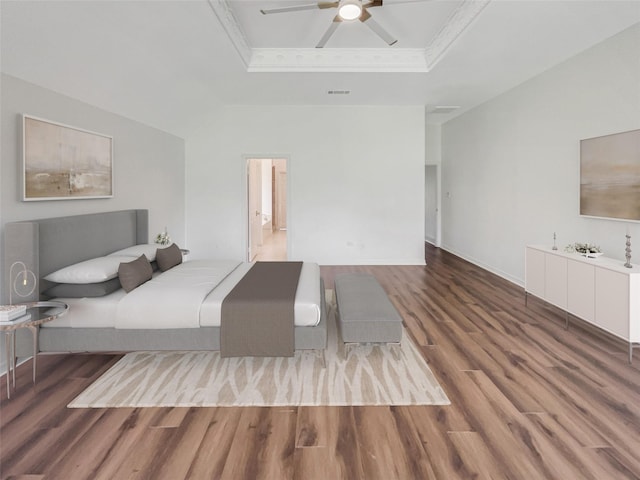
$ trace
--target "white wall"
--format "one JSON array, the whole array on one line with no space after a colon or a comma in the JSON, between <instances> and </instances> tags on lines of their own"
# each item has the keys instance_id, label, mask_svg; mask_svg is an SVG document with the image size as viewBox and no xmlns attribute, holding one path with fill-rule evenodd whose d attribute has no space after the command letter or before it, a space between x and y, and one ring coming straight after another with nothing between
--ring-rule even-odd
<instances>
[{"instance_id":1,"label":"white wall","mask_svg":"<svg viewBox=\"0 0 640 480\"><path fill-rule=\"evenodd\" d=\"M167 226L171 235L180 243L184 243L184 140L172 135L23 81L10 76L2 75L1 92L2 160L0 164L1 199L0 223L22 220L135 208L146 208L150 210L150 235L154 235ZM27 202L21 201L22 135L22 114L28 114L112 136L114 151L114 197L109 199L75 200Z\"/></svg>"},{"instance_id":2,"label":"white wall","mask_svg":"<svg viewBox=\"0 0 640 480\"><path fill-rule=\"evenodd\" d=\"M187 241L194 258L217 256L240 259L245 258L246 241L244 155L288 157L288 222L289 258L328 264L424 264L424 108L418 107L229 107L224 109L198 132L186 140L187 183L186 207L187 215Z\"/></svg>"},{"instance_id":3,"label":"white wall","mask_svg":"<svg viewBox=\"0 0 640 480\"><path fill-rule=\"evenodd\" d=\"M579 217L579 143L582 139L640 128L640 26L636 25L485 104L446 123L442 128L442 201L443 247L522 285L524 274L524 248L526 244L550 244L556 231L560 248L577 241L589 241L600 245L607 256L623 260L626 228L630 227L633 243L640 246L640 224ZM640 254L636 254L634 263L640 263Z\"/></svg>"},{"instance_id":4,"label":"white wall","mask_svg":"<svg viewBox=\"0 0 640 480\"><path fill-rule=\"evenodd\" d=\"M0 225L14 221L117 210L139 208L149 209L151 237L167 226L172 237L180 244L184 244L184 140L158 130L9 76L2 75L0 85L1 93ZM21 202L22 130L22 114L27 114L113 136L114 154L114 197L108 199ZM0 342L0 371L3 370L5 356L1 351L5 342ZM3 247L0 234L0 252ZM4 290L0 282L0 292Z\"/></svg>"}]
</instances>

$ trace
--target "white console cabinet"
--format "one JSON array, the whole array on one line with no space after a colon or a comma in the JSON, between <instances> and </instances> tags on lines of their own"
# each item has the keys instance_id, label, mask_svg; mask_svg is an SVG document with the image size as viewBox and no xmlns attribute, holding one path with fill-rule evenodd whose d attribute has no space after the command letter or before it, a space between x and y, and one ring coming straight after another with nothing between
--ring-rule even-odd
<instances>
[{"instance_id":1,"label":"white console cabinet","mask_svg":"<svg viewBox=\"0 0 640 480\"><path fill-rule=\"evenodd\" d=\"M623 267L624 262L604 257L594 258L587 258L577 253L566 253L543 246L526 246L525 296L531 294L567 312L567 328L569 313L590 323L628 342L629 346L629 359L631 363L634 345L640 344L640 266L636 265L631 268Z\"/></svg>"}]
</instances>

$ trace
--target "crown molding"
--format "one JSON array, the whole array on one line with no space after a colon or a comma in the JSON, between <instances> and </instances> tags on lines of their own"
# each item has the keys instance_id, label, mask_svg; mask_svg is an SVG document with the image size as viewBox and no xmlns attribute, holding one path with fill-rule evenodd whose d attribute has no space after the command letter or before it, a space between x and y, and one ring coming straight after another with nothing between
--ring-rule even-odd
<instances>
[{"instance_id":1,"label":"crown molding","mask_svg":"<svg viewBox=\"0 0 640 480\"><path fill-rule=\"evenodd\" d=\"M381 72L424 73L430 71L446 54L451 47L490 2L492 0L463 0L427 47L423 48L378 48L354 49L332 48L251 48L241 26L234 15L229 0L208 0L209 4L240 56L248 72Z\"/></svg>"},{"instance_id":2,"label":"crown molding","mask_svg":"<svg viewBox=\"0 0 640 480\"><path fill-rule=\"evenodd\" d=\"M254 48L248 67L248 72L426 72L427 68L423 49L395 49L373 48L369 49L317 48L296 49L284 48Z\"/></svg>"},{"instance_id":3,"label":"crown molding","mask_svg":"<svg viewBox=\"0 0 640 480\"><path fill-rule=\"evenodd\" d=\"M229 4L228 0L207 0L210 6L241 58L245 66L248 68L252 54L252 50L247 41L246 37Z\"/></svg>"},{"instance_id":4,"label":"crown molding","mask_svg":"<svg viewBox=\"0 0 640 480\"><path fill-rule=\"evenodd\" d=\"M471 24L488 4L492 0L464 0L452 14L435 37L424 51L425 60L428 70L432 69L444 56L454 43Z\"/></svg>"}]
</instances>

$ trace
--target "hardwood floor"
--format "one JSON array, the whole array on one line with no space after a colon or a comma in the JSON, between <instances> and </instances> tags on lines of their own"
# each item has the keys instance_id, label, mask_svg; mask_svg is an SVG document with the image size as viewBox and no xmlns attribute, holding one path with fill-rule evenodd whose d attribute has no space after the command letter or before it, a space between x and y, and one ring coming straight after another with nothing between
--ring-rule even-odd
<instances>
[{"instance_id":1,"label":"hardwood floor","mask_svg":"<svg viewBox=\"0 0 640 480\"><path fill-rule=\"evenodd\" d=\"M254 261L287 261L287 256L286 246L287 242L287 234L286 230L277 230L272 232L270 229L263 229L263 243L258 248Z\"/></svg>"},{"instance_id":2,"label":"hardwood floor","mask_svg":"<svg viewBox=\"0 0 640 480\"><path fill-rule=\"evenodd\" d=\"M3 378L0 405L0 476L4 479L368 479L512 479L521 480L544 479L640 479L640 354L628 365L625 345L582 328L574 322L566 332L563 313L532 298L525 308L523 289L434 247L426 247L427 266L322 267L322 274L329 289L337 272L366 271L375 274L403 316L406 325L450 399L451 406L392 407L208 408L66 409L66 404L120 358L116 355L42 355L38 361L38 383L31 385L30 362L18 368L18 389L8 402Z\"/></svg>"}]
</instances>

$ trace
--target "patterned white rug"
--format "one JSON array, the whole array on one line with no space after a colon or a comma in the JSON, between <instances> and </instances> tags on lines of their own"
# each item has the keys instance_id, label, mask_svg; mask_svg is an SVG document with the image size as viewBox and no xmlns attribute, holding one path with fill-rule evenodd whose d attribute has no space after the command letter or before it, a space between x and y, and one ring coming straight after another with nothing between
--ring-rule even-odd
<instances>
[{"instance_id":1,"label":"patterned white rug","mask_svg":"<svg viewBox=\"0 0 640 480\"><path fill-rule=\"evenodd\" d=\"M354 346L346 350L338 339L333 306L329 307L329 338L324 369L320 353L311 351L296 352L293 358L221 358L218 352L130 352L70 403L69 408L137 407L239 406L285 406L404 405L448 405L449 400L405 330L401 346L371 345Z\"/></svg>"}]
</instances>

